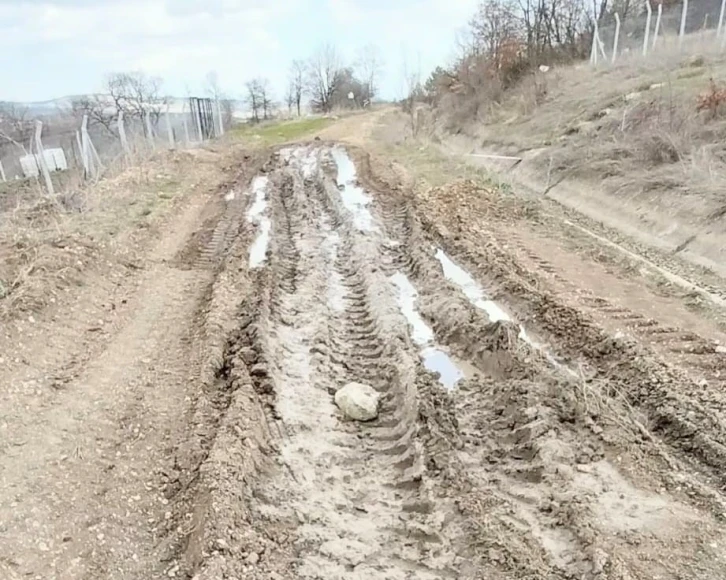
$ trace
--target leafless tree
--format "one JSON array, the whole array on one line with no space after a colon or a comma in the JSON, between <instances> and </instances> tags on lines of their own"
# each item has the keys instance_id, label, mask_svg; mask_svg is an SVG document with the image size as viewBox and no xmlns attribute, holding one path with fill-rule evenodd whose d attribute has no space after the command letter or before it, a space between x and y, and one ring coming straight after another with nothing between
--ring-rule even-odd
<instances>
[{"instance_id":1,"label":"leafless tree","mask_svg":"<svg viewBox=\"0 0 726 580\"><path fill-rule=\"evenodd\" d=\"M252 113L252 121L256 122L260 122L260 111L262 107L261 87L259 85L259 79L254 79L247 82L246 85L247 94L245 100Z\"/></svg>"},{"instance_id":2,"label":"leafless tree","mask_svg":"<svg viewBox=\"0 0 726 580\"><path fill-rule=\"evenodd\" d=\"M269 80L265 78L260 80L260 89L261 103L263 111L263 118L266 120L272 117L273 100L272 93Z\"/></svg>"},{"instance_id":3,"label":"leafless tree","mask_svg":"<svg viewBox=\"0 0 726 580\"><path fill-rule=\"evenodd\" d=\"M271 118L273 103L269 80L265 78L257 78L246 83L247 93L246 101L252 112L254 122L260 122L260 112L265 120Z\"/></svg>"},{"instance_id":4,"label":"leafless tree","mask_svg":"<svg viewBox=\"0 0 726 580\"><path fill-rule=\"evenodd\" d=\"M29 116L27 107L22 106L15 103L7 102L0 102L0 141L4 141L15 145L25 152L24 143L28 142L34 130L34 121Z\"/></svg>"},{"instance_id":5,"label":"leafless tree","mask_svg":"<svg viewBox=\"0 0 726 580\"><path fill-rule=\"evenodd\" d=\"M289 75L289 89L292 102L295 106L297 111L297 115L301 116L301 109L302 99L305 88L305 77L306 67L304 62L300 60L294 60L291 64Z\"/></svg>"},{"instance_id":6,"label":"leafless tree","mask_svg":"<svg viewBox=\"0 0 726 580\"><path fill-rule=\"evenodd\" d=\"M306 89L311 98L311 105L315 109L325 113L332 111L333 96L338 89L341 82L342 61L335 47L329 43L319 48L309 60L307 70Z\"/></svg>"},{"instance_id":7,"label":"leafless tree","mask_svg":"<svg viewBox=\"0 0 726 580\"><path fill-rule=\"evenodd\" d=\"M285 94L285 102L287 106L288 111L288 115L292 115L292 111L295 104L295 91L293 85L289 82L287 90Z\"/></svg>"},{"instance_id":8,"label":"leafless tree","mask_svg":"<svg viewBox=\"0 0 726 580\"><path fill-rule=\"evenodd\" d=\"M139 72L129 72L125 73L115 73L108 77L105 87L105 94L83 97L72 101L72 111L79 116L87 113L90 124L102 125L110 134L117 135L116 122L121 111L126 119L144 119L145 113L149 115L152 125L156 125L163 109L170 100L161 93L162 81L159 77L151 77Z\"/></svg>"},{"instance_id":9,"label":"leafless tree","mask_svg":"<svg viewBox=\"0 0 726 580\"><path fill-rule=\"evenodd\" d=\"M408 114L411 132L414 137L418 133L418 129L416 103L423 98L423 88L421 84L420 59L420 55L415 67L410 65L408 58L404 55L401 67L401 72L405 89L405 96L402 103L404 111Z\"/></svg>"},{"instance_id":10,"label":"leafless tree","mask_svg":"<svg viewBox=\"0 0 726 580\"><path fill-rule=\"evenodd\" d=\"M360 50L356 65L358 74L365 90L362 101L363 106L369 105L378 93L378 80L383 68L383 58L380 50L375 44L368 44Z\"/></svg>"}]
</instances>

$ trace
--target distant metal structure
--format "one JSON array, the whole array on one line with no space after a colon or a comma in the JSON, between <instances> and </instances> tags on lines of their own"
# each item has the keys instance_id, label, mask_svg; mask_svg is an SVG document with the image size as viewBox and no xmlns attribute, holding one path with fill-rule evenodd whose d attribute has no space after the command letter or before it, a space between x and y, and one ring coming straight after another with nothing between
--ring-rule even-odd
<instances>
[{"instance_id":1,"label":"distant metal structure","mask_svg":"<svg viewBox=\"0 0 726 580\"><path fill-rule=\"evenodd\" d=\"M196 127L199 140L210 140L216 136L212 98L205 98L189 97L189 105L192 118Z\"/></svg>"}]
</instances>

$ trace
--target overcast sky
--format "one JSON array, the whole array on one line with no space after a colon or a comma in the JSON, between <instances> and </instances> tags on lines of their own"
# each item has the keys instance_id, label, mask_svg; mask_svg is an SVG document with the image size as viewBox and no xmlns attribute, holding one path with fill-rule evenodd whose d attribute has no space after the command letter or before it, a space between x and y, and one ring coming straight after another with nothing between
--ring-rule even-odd
<instances>
[{"instance_id":1,"label":"overcast sky","mask_svg":"<svg viewBox=\"0 0 726 580\"><path fill-rule=\"evenodd\" d=\"M284 89L288 66L292 58L305 58L324 42L333 42L347 60L353 60L359 47L372 42L379 46L386 60L381 86L384 97L396 97L402 91L401 68L405 57L413 67L419 60L424 73L453 56L457 32L461 31L476 8L476 0L0 0L0 100L39 101L73 94L99 92L109 72L139 70L165 78L164 91L177 97L200 92L206 73L216 69L222 88L233 96L241 97L246 79L266 75L280 94Z\"/></svg>"}]
</instances>

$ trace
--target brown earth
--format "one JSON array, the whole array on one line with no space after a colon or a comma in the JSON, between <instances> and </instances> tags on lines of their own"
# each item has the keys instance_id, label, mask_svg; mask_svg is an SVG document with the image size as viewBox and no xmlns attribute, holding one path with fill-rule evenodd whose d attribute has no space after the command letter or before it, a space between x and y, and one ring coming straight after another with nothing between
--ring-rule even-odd
<instances>
[{"instance_id":1,"label":"brown earth","mask_svg":"<svg viewBox=\"0 0 726 580\"><path fill-rule=\"evenodd\" d=\"M726 531L723 331L711 310L690 305L681 294L649 280L609 245L565 227L545 206L468 181L426 188L371 139L381 116L369 115L344 120L322 133L323 139L355 139L346 149L358 173L353 177L343 149L330 140L244 157L214 159L219 174L203 188L190 192L131 267L109 278L114 269L84 269L83 284L59 306L8 321L2 372L3 415L0 419L0 573L8 578L383 579L503 578L520 579L714 579L724 577ZM350 381L370 384L383 395L378 419L367 423L347 422L333 403L334 391ZM456 366L462 376L452 391L443 373L429 371L432 352ZM474 278L464 290L442 266L440 250ZM262 255L255 248L264 241L265 219L269 220L269 243ZM364 191L337 184L353 179Z\"/></svg>"}]
</instances>

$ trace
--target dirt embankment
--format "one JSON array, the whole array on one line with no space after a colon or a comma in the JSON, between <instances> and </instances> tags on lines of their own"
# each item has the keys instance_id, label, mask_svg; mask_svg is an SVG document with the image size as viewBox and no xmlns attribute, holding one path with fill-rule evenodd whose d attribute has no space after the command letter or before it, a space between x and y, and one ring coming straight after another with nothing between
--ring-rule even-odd
<instances>
[{"instance_id":1,"label":"dirt embankment","mask_svg":"<svg viewBox=\"0 0 726 580\"><path fill-rule=\"evenodd\" d=\"M157 578L169 573L168 557L176 549L167 532L172 521L167 487L180 476L172 452L186 435L185 415L196 392L198 376L217 331L206 324L205 304L219 262L231 238L236 237L235 201L225 198L239 180L245 182L245 168L260 169L254 159L235 158L232 167L222 154L197 150L154 161L152 175L139 181L138 167L86 194L97 205L72 214L54 204L22 206L3 225L2 246L12 253L20 250L4 243L25 238L32 243L34 260L20 254L2 272L11 272L19 264L26 269L0 303L3 319L0 336L0 515L0 575L4 578ZM83 235L89 252L80 257L75 254L78 235ZM174 190L159 188L174 174ZM40 208L47 212L42 225L36 220ZM29 224L16 220L24 214L35 218ZM138 213L139 203L151 211Z\"/></svg>"},{"instance_id":2,"label":"dirt embankment","mask_svg":"<svg viewBox=\"0 0 726 580\"><path fill-rule=\"evenodd\" d=\"M634 240L726 276L726 194L721 177L724 171L724 139L726 132L721 102L726 60L713 47L704 47L704 53L688 55L666 50L647 59L627 58L616 64L595 68L584 64L556 67L527 76L498 103L480 103L478 118L451 122L452 111L437 109L438 126L446 125L448 130L437 133L448 152L466 155L469 161L496 171L518 189L547 197ZM495 159L489 155L521 156L522 162L512 170L512 160Z\"/></svg>"}]
</instances>

